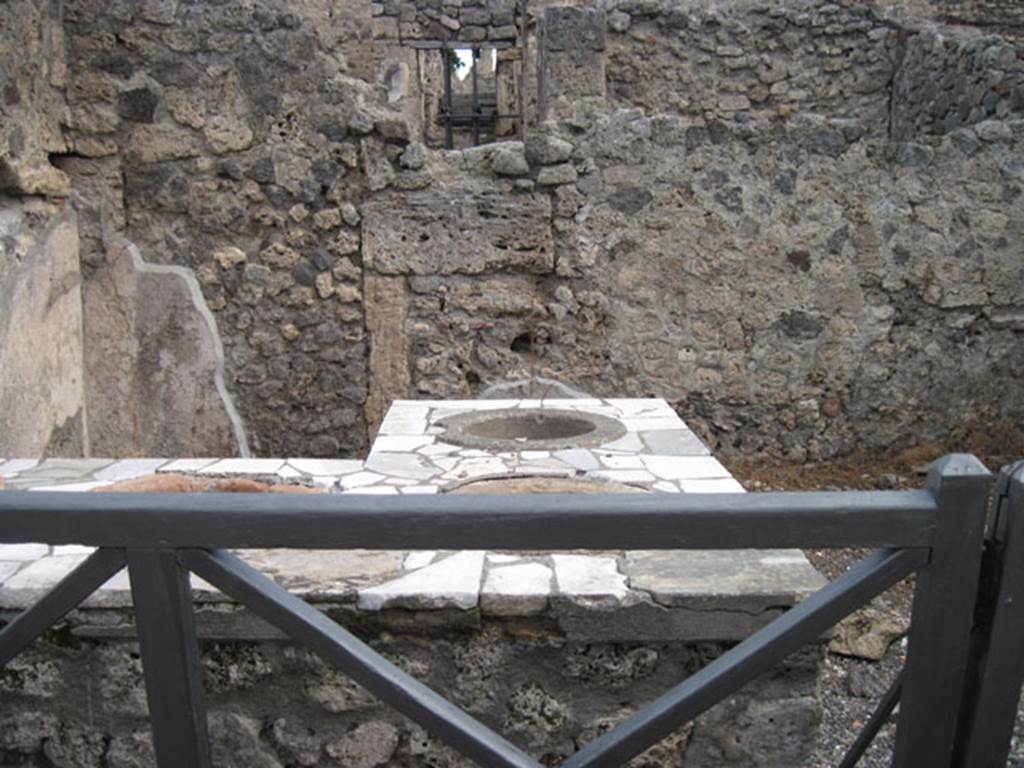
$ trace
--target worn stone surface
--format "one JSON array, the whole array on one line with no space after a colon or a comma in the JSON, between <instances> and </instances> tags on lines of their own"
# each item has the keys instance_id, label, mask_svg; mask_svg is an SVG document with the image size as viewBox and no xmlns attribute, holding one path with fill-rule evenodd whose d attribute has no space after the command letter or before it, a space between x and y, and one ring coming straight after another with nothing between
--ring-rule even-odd
<instances>
[{"instance_id":1,"label":"worn stone surface","mask_svg":"<svg viewBox=\"0 0 1024 768\"><path fill-rule=\"evenodd\" d=\"M894 136L906 140L921 134L947 134L965 126L975 126L984 140L1012 141L1012 132L1000 122L988 123L991 129L985 132L982 124L988 121L1002 121L1019 114L1024 107L1024 62L1018 56L1019 43L996 37L952 39L940 32L924 31L909 38L895 85ZM1019 18L1024 23L1024 13Z\"/></svg>"},{"instance_id":2,"label":"worn stone surface","mask_svg":"<svg viewBox=\"0 0 1024 768\"><path fill-rule=\"evenodd\" d=\"M369 431L375 435L392 401L403 397L409 388L410 378L406 331L405 332L409 300L405 277L369 275L365 281L364 289L367 300L366 325L370 342L369 377L369 391L367 396L366 417Z\"/></svg>"},{"instance_id":3,"label":"worn stone surface","mask_svg":"<svg viewBox=\"0 0 1024 768\"><path fill-rule=\"evenodd\" d=\"M546 197L538 195L505 196L493 190L449 189L407 195L400 198L379 198L364 207L363 217L364 256L366 266L383 274L441 275L456 274L474 275L507 270L541 273L552 271L553 247L550 226L550 203ZM437 216L439 210L447 212L444 217Z\"/></svg>"},{"instance_id":4,"label":"worn stone surface","mask_svg":"<svg viewBox=\"0 0 1024 768\"><path fill-rule=\"evenodd\" d=\"M147 456L236 455L243 449L230 414L217 384L222 354L197 304L198 285L189 283L190 274L150 267L141 261L127 244L111 242L103 265L87 284L84 290L86 390L93 452L108 456Z\"/></svg>"},{"instance_id":5,"label":"worn stone surface","mask_svg":"<svg viewBox=\"0 0 1024 768\"><path fill-rule=\"evenodd\" d=\"M712 8L696 3L685 3L688 14L657 5L654 14L644 7L631 12L629 28L608 36L608 98L618 106L642 106L650 116L659 113L711 116L729 119L736 117L774 119L799 111L857 120L866 132L883 133L886 127L884 99L900 56L898 31L872 4L836 4L814 3L781 4L735 3L726 8ZM630 3L618 3L628 11Z\"/></svg>"},{"instance_id":6,"label":"worn stone surface","mask_svg":"<svg viewBox=\"0 0 1024 768\"><path fill-rule=\"evenodd\" d=\"M51 205L39 200L26 205L0 197L0 453L10 456L36 457L47 455L83 456L89 451L85 411L81 285L78 255L77 217L71 207Z\"/></svg>"},{"instance_id":7,"label":"worn stone surface","mask_svg":"<svg viewBox=\"0 0 1024 768\"><path fill-rule=\"evenodd\" d=\"M882 659L891 644L905 635L909 628L909 620L875 607L867 607L853 613L836 626L836 635L830 643L829 650L837 654L876 661Z\"/></svg>"},{"instance_id":8,"label":"worn stone surface","mask_svg":"<svg viewBox=\"0 0 1024 768\"><path fill-rule=\"evenodd\" d=\"M403 43L439 47L442 42L466 46L483 43L506 45L516 40L523 19L521 15L524 6L515 0L483 0L472 2L442 2L438 0L406 0L402 2L381 2L373 4L374 33L377 38L400 38Z\"/></svg>"},{"instance_id":9,"label":"worn stone surface","mask_svg":"<svg viewBox=\"0 0 1024 768\"><path fill-rule=\"evenodd\" d=\"M826 582L799 550L711 550L705 551L638 551L627 554L630 588L647 592L660 605L683 607L699 610L713 602L718 609L755 612L798 602L824 586Z\"/></svg>"},{"instance_id":10,"label":"worn stone surface","mask_svg":"<svg viewBox=\"0 0 1024 768\"><path fill-rule=\"evenodd\" d=\"M621 721L725 649L713 644L567 642L556 634L507 623L425 637L357 630L377 651L540 759L560 762L612 724ZM313 654L282 642L202 642L205 693L215 764L229 768L277 768L284 765L413 768L424 765L469 766L469 762L375 700ZM0 759L5 765L134 768L154 764L146 718L145 691L137 646L128 642L77 639L70 648L55 637L38 644L7 666L0 678ZM812 743L818 719L810 696L816 686L818 655L804 651L695 723L691 739L671 738L632 766L655 768L714 757L716 766L800 763ZM736 750L722 749L731 733L744 733Z\"/></svg>"},{"instance_id":11,"label":"worn stone surface","mask_svg":"<svg viewBox=\"0 0 1024 768\"><path fill-rule=\"evenodd\" d=\"M68 148L62 129L68 118L65 95L68 73L64 49L66 41L60 5L18 0L4 4L3 15L4 22L0 29L0 49L19 54L4 56L0 62L0 194L38 195L67 198L71 190L68 177L50 163L49 155L61 153Z\"/></svg>"}]
</instances>

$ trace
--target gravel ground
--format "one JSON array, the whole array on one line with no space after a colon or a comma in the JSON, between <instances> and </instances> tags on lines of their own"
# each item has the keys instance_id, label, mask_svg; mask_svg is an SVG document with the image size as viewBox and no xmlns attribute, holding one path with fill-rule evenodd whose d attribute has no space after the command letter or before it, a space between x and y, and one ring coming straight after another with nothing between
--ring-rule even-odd
<instances>
[{"instance_id":1,"label":"gravel ground","mask_svg":"<svg viewBox=\"0 0 1024 768\"><path fill-rule=\"evenodd\" d=\"M831 654L827 655L822 678L822 696L824 707L819 743L807 768L835 768L853 742L859 729L865 724L902 666L903 660L903 645L898 642L893 644L885 658L879 662L864 661ZM873 743L859 764L864 768L889 768L895 734L895 716L878 733Z\"/></svg>"},{"instance_id":2,"label":"gravel ground","mask_svg":"<svg viewBox=\"0 0 1024 768\"><path fill-rule=\"evenodd\" d=\"M893 643L885 657L878 662L848 658L831 653L827 655L821 682L821 689L824 708L819 741L808 768L835 768L860 730L874 711L879 701L904 663L905 641ZM862 768L889 768L896 729L896 713L880 731L858 765ZM1016 725L1007 767L1024 768L1024 702L1018 707Z\"/></svg>"}]
</instances>

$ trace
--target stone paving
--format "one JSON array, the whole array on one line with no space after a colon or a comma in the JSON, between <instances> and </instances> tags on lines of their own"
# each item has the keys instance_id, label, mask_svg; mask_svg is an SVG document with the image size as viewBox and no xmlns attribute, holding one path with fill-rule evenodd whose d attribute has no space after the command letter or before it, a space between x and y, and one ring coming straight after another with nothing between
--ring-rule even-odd
<instances>
[{"instance_id":1,"label":"stone paving","mask_svg":"<svg viewBox=\"0 0 1024 768\"><path fill-rule=\"evenodd\" d=\"M568 637L645 640L734 640L745 636L824 583L799 550L554 553L243 550L242 557L296 593L317 604L342 604L366 613L418 610L452 611L502 617L553 615ZM291 459L85 459L9 460L0 462L0 474L9 490L98 491L116 482L153 474L173 472L207 477L234 476L320 487L334 494L407 494L447 492L477 481L514 477L576 478L631 486L639 491L678 493L743 492L742 488L662 399L580 399L570 400L399 401L393 405L366 460ZM596 448L490 453L442 442L439 420L471 410L543 407L602 414L620 421L627 428L624 436ZM0 610L22 608L31 604L90 554L88 546L0 545ZM127 572L120 572L86 602L86 608L125 608L131 605ZM230 602L193 575L195 597L204 604ZM624 621L607 622L609 611L623 611Z\"/></svg>"}]
</instances>

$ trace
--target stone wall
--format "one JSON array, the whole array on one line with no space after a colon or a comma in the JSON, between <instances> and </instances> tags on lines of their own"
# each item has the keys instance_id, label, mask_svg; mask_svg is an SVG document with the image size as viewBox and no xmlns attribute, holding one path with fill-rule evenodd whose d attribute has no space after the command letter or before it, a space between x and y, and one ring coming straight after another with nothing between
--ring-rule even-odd
<instances>
[{"instance_id":1,"label":"stone wall","mask_svg":"<svg viewBox=\"0 0 1024 768\"><path fill-rule=\"evenodd\" d=\"M928 0L936 13L943 20L951 23L972 25L987 28L1016 35L1024 35L1024 6L1015 0Z\"/></svg>"},{"instance_id":2,"label":"stone wall","mask_svg":"<svg viewBox=\"0 0 1024 768\"><path fill-rule=\"evenodd\" d=\"M538 3L529 10L516 54L525 56L526 139L446 153L423 146L437 120L424 90L440 76L436 52L414 48L387 21L419 7L357 2L333 9L271 0L246 8L76 1L66 4L74 156L61 165L90 196L80 206L88 280L105 267L99 221L138 243L144 259L194 270L224 342L227 382L259 454L361 454L388 400L401 396L467 397L498 381L541 374L602 395L665 395L723 451L811 456L939 438L1018 414L1020 372L1020 182L1019 63L1010 44L946 28L861 3L747 2L720 8L697 2Z\"/></svg>"},{"instance_id":3,"label":"stone wall","mask_svg":"<svg viewBox=\"0 0 1024 768\"><path fill-rule=\"evenodd\" d=\"M88 282L82 296L86 339L85 363L88 373L86 390L92 455L103 456L192 456L218 450L228 456L248 453L246 437L223 384L223 357L212 318L202 301L199 286L192 274L181 267L147 265L129 242L109 242L105 249L105 267Z\"/></svg>"},{"instance_id":4,"label":"stone wall","mask_svg":"<svg viewBox=\"0 0 1024 768\"><path fill-rule=\"evenodd\" d=\"M63 53L64 39L58 3L27 2L4 3L0 28L0 90L0 449L7 454L81 456L88 448L84 402L83 348L76 213L65 201L71 190L68 178L50 163L49 156L67 149L61 130L67 112L64 94L67 75Z\"/></svg>"},{"instance_id":5,"label":"stone wall","mask_svg":"<svg viewBox=\"0 0 1024 768\"><path fill-rule=\"evenodd\" d=\"M386 124L400 133L381 139L376 116L362 106L373 87L359 77L371 71L370 3L336 4L180 6L164 3L101 3L82 0L65 4L72 69L70 138L79 157L66 166L79 186L97 189L105 178L124 178L113 196L98 189L82 207L91 214L84 227L99 233L101 220L125 233L148 262L192 268L218 321L227 357L227 386L237 397L257 451L294 455L329 455L365 447L366 353L358 230L359 216L348 198L360 195L395 146L385 142L401 137L401 123ZM100 238L88 242L89 279L110 267Z\"/></svg>"},{"instance_id":6,"label":"stone wall","mask_svg":"<svg viewBox=\"0 0 1024 768\"><path fill-rule=\"evenodd\" d=\"M354 630L394 664L422 680L544 762L561 761L722 652L719 644L571 642L537 622L477 623L470 616L412 633L404 621L386 631L361 628ZM284 643L225 640L203 642L202 660L214 764L220 768L281 768L285 766L368 768L468 768L475 765L387 707L311 653ZM134 643L91 638L65 632L19 656L0 673L0 763L21 768L150 768L154 761L138 647ZM801 653L632 762L631 768L739 766L803 764L814 742L820 717L817 689L821 649L813 648ZM107 611L106 623L118 622L117 612Z\"/></svg>"},{"instance_id":7,"label":"stone wall","mask_svg":"<svg viewBox=\"0 0 1024 768\"><path fill-rule=\"evenodd\" d=\"M67 178L50 164L48 155L67 149L61 126L67 120L64 90L67 78L64 50L65 42L59 3L28 0L13 0L4 4L3 23L0 27L0 46L7 54L0 61L0 193L66 197L70 190Z\"/></svg>"},{"instance_id":8,"label":"stone wall","mask_svg":"<svg viewBox=\"0 0 1024 768\"><path fill-rule=\"evenodd\" d=\"M379 37L396 37L404 42L440 45L446 43L473 44L510 44L519 36L519 26L522 20L521 8L523 0L379 0L371 5Z\"/></svg>"},{"instance_id":9,"label":"stone wall","mask_svg":"<svg viewBox=\"0 0 1024 768\"><path fill-rule=\"evenodd\" d=\"M895 85L893 99L892 132L896 139L908 139L920 134L944 134L966 125L975 125L990 120L1024 119L1024 63L1015 45L1000 37L962 38L930 31L911 35L906 41L904 57Z\"/></svg>"},{"instance_id":10,"label":"stone wall","mask_svg":"<svg viewBox=\"0 0 1024 768\"><path fill-rule=\"evenodd\" d=\"M0 449L12 456L83 456L88 450L85 412L82 319L76 214L69 206L36 198L9 199L0 197Z\"/></svg>"},{"instance_id":11,"label":"stone wall","mask_svg":"<svg viewBox=\"0 0 1024 768\"><path fill-rule=\"evenodd\" d=\"M865 133L885 134L890 86L898 61L899 36L897 28L871 4L787 3L744 2L715 5L695 1L655 3L619 0L609 4L607 72L609 102L615 107L640 107L649 115L664 113L743 121L782 117L805 112L855 120Z\"/></svg>"}]
</instances>

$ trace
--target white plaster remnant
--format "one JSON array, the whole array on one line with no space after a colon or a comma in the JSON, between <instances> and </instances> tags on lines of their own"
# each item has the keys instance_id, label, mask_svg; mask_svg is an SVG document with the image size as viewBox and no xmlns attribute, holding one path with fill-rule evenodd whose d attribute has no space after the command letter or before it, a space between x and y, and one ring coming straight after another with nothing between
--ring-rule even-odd
<instances>
[{"instance_id":1,"label":"white plaster remnant","mask_svg":"<svg viewBox=\"0 0 1024 768\"><path fill-rule=\"evenodd\" d=\"M432 609L451 608L469 610L478 604L485 555L483 551L463 551L389 582L359 591L357 605L361 610L377 611L389 608Z\"/></svg>"},{"instance_id":2,"label":"white plaster remnant","mask_svg":"<svg viewBox=\"0 0 1024 768\"><path fill-rule=\"evenodd\" d=\"M249 458L251 453L244 425L225 383L224 376L225 367L223 346L218 327L193 271L185 267L150 263L145 261L136 245L123 238L117 237L108 232L104 232L104 240L115 238L131 255L134 270L139 273L168 274L174 275L183 280L197 312L203 318L211 337L215 362L214 383L223 404L237 443L240 457Z\"/></svg>"},{"instance_id":3,"label":"white plaster remnant","mask_svg":"<svg viewBox=\"0 0 1024 768\"><path fill-rule=\"evenodd\" d=\"M491 568L487 574L480 598L481 610L492 615L505 616L522 616L535 614L545 611L551 593L552 573L551 569L539 563L526 563L495 568Z\"/></svg>"}]
</instances>

